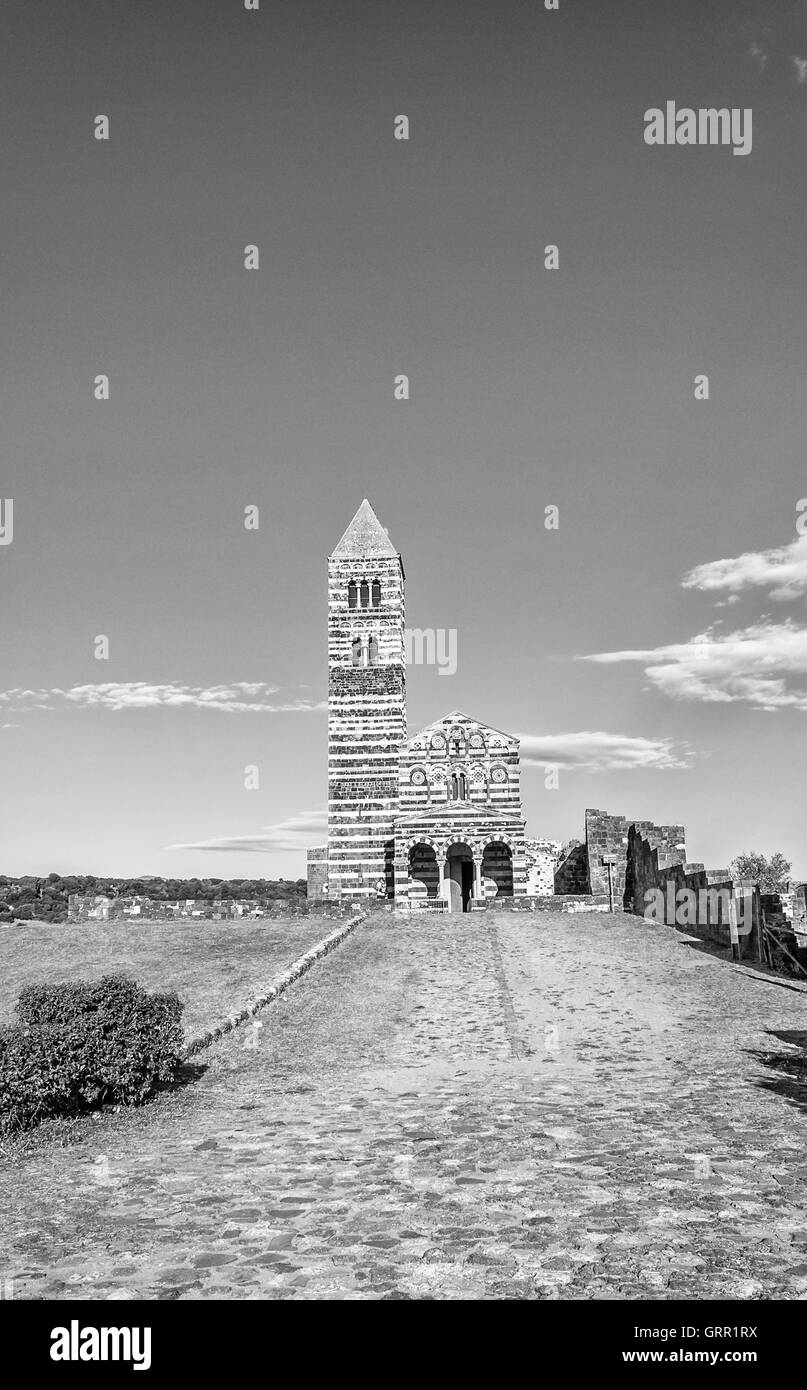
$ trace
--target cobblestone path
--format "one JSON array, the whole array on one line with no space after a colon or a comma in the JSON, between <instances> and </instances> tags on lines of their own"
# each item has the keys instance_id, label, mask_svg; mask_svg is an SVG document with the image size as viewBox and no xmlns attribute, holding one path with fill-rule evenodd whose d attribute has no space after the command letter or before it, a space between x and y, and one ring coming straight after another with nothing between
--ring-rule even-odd
<instances>
[{"instance_id":1,"label":"cobblestone path","mask_svg":"<svg viewBox=\"0 0 807 1390\"><path fill-rule=\"evenodd\" d=\"M173 1298L806 1298L807 1294L807 1089L804 1085L807 995L742 974L671 929L624 916L501 914L368 923L261 1017L197 1059L207 1067L198 1080L142 1110L83 1122L81 1144L38 1152L0 1175L4 1214L0 1276L14 1278L17 1298Z\"/></svg>"}]
</instances>

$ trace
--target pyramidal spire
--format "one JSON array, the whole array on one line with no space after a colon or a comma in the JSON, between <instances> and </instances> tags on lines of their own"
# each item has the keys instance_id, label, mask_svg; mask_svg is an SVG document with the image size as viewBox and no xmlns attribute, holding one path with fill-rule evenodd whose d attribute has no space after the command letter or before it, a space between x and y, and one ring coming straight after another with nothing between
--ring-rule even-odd
<instances>
[{"instance_id":1,"label":"pyramidal spire","mask_svg":"<svg viewBox=\"0 0 807 1390\"><path fill-rule=\"evenodd\" d=\"M398 553L389 538L387 531L381 524L368 500L364 498L362 502L340 540L332 553L332 558L361 558L375 556L397 557Z\"/></svg>"}]
</instances>

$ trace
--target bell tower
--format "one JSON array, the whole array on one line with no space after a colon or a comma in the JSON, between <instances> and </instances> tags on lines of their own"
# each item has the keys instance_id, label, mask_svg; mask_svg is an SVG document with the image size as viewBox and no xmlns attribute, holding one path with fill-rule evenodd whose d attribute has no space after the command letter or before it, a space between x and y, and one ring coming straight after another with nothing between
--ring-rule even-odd
<instances>
[{"instance_id":1,"label":"bell tower","mask_svg":"<svg viewBox=\"0 0 807 1390\"><path fill-rule=\"evenodd\" d=\"M406 738L404 607L404 572L402 560L366 498L328 560L328 891L330 897L375 898L382 896L382 886L391 898L394 884L394 818L398 808L400 752Z\"/></svg>"}]
</instances>

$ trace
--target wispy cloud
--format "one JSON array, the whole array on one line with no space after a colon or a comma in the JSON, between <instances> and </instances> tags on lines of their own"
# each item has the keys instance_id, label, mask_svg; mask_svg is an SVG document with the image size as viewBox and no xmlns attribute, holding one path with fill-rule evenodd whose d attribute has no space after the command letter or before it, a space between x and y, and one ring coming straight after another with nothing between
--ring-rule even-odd
<instances>
[{"instance_id":1,"label":"wispy cloud","mask_svg":"<svg viewBox=\"0 0 807 1390\"><path fill-rule=\"evenodd\" d=\"M779 624L764 620L746 628L718 635L712 628L686 642L642 650L629 650L588 655L583 660L602 663L638 662L644 665L646 675L653 686L671 698L712 703L744 703L761 710L772 711L786 708L807 711L807 628L789 620Z\"/></svg>"},{"instance_id":2,"label":"wispy cloud","mask_svg":"<svg viewBox=\"0 0 807 1390\"><path fill-rule=\"evenodd\" d=\"M745 590L766 589L772 599L782 601L795 599L807 594L807 534L782 547L756 552L747 552L739 556L705 563L694 568L682 579L683 587L708 592L723 592L735 597Z\"/></svg>"},{"instance_id":3,"label":"wispy cloud","mask_svg":"<svg viewBox=\"0 0 807 1390\"><path fill-rule=\"evenodd\" d=\"M759 66L760 71L764 71L768 61L768 54L756 40L749 46L748 55L756 60Z\"/></svg>"},{"instance_id":4,"label":"wispy cloud","mask_svg":"<svg viewBox=\"0 0 807 1390\"><path fill-rule=\"evenodd\" d=\"M639 737L596 731L583 731L573 733L550 735L521 735L521 759L525 765L555 765L568 770L587 771L628 770L644 768L661 769L685 768L691 765L693 755L688 748L676 747L671 740Z\"/></svg>"},{"instance_id":5,"label":"wispy cloud","mask_svg":"<svg viewBox=\"0 0 807 1390\"><path fill-rule=\"evenodd\" d=\"M215 838L198 842L168 845L167 850L198 850L209 851L273 853L303 850L322 841L327 835L327 814L322 811L306 811L264 828L252 835Z\"/></svg>"},{"instance_id":6,"label":"wispy cloud","mask_svg":"<svg viewBox=\"0 0 807 1390\"><path fill-rule=\"evenodd\" d=\"M807 11L803 0L793 0L789 6L780 6L777 14L771 3L761 5L766 23L761 22L761 15L751 23L741 26L742 41L746 46L746 55L767 79L786 77L791 81L794 75L798 85L807 82L807 59L798 55L805 53L805 19Z\"/></svg>"},{"instance_id":7,"label":"wispy cloud","mask_svg":"<svg viewBox=\"0 0 807 1390\"><path fill-rule=\"evenodd\" d=\"M20 711L43 709L87 708L117 711L163 707L176 708L195 708L229 712L288 712L320 710L326 707L324 701L315 702L260 682L241 682L205 687L173 683L109 682L100 684L77 685L68 689L56 688L34 690L18 688L0 692L0 709Z\"/></svg>"}]
</instances>

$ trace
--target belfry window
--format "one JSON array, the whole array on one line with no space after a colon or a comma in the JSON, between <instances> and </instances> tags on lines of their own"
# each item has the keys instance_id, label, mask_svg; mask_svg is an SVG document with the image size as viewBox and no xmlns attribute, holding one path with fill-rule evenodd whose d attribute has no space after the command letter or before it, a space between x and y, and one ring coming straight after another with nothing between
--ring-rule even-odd
<instances>
[{"instance_id":1,"label":"belfry window","mask_svg":"<svg viewBox=\"0 0 807 1390\"><path fill-rule=\"evenodd\" d=\"M361 608L365 608L369 607L369 587L366 580L362 580L360 588L360 604Z\"/></svg>"},{"instance_id":2,"label":"belfry window","mask_svg":"<svg viewBox=\"0 0 807 1390\"><path fill-rule=\"evenodd\" d=\"M356 581L351 580L348 585L348 605L349 609L356 609L358 600Z\"/></svg>"},{"instance_id":3,"label":"belfry window","mask_svg":"<svg viewBox=\"0 0 807 1390\"><path fill-rule=\"evenodd\" d=\"M372 607L376 608L380 607L381 601L381 587L379 579L372 582Z\"/></svg>"},{"instance_id":4,"label":"belfry window","mask_svg":"<svg viewBox=\"0 0 807 1390\"><path fill-rule=\"evenodd\" d=\"M368 645L368 664L372 666L378 666L378 642L376 637L370 635Z\"/></svg>"},{"instance_id":5,"label":"belfry window","mask_svg":"<svg viewBox=\"0 0 807 1390\"><path fill-rule=\"evenodd\" d=\"M363 641L361 637L356 637L352 643L352 666L360 666L364 664L363 655Z\"/></svg>"}]
</instances>

